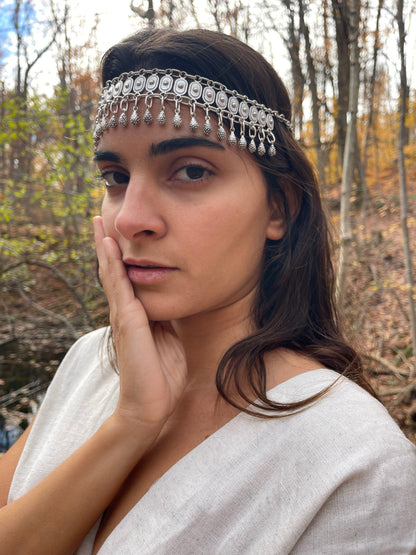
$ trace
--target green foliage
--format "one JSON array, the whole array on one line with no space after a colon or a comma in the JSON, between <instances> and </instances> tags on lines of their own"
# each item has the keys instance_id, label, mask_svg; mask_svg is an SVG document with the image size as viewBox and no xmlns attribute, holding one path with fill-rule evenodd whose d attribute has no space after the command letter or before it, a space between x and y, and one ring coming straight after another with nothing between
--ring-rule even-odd
<instances>
[{"instance_id":1,"label":"green foliage","mask_svg":"<svg viewBox=\"0 0 416 555\"><path fill-rule=\"evenodd\" d=\"M27 275L23 269L26 262L43 264L61 273L72 295L77 294L80 299L88 300L96 287L95 272L95 253L90 220L98 210L101 195L95 184L95 171L91 161L92 146L90 114L87 106L73 106L70 93L57 91L53 98L33 96L24 101L10 94L5 94L0 106L0 268L0 286L8 291L18 279L23 289Z\"/></svg>"}]
</instances>

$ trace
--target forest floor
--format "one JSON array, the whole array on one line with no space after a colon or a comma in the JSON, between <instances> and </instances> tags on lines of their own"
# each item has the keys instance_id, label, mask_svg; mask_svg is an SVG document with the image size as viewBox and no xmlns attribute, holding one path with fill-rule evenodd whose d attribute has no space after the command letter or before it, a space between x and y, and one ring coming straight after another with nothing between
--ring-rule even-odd
<instances>
[{"instance_id":1,"label":"forest floor","mask_svg":"<svg viewBox=\"0 0 416 555\"><path fill-rule=\"evenodd\" d=\"M396 169L381 174L378 189L364 216L361 209L357 209L354 217L356 233L353 246L353 256L348 275L348 289L345 296L345 326L354 345L363 356L368 378L381 400L409 438L416 444L416 388L415 357L413 352L408 312L408 303L401 223L399 190ZM26 274L24 287L10 288L2 299L3 315L0 309L0 397L29 383L38 382L45 389L64 354L76 338L92 328L67 288L46 269L30 266L30 276ZM416 244L416 164L408 169L409 208L408 224L412 247ZM96 289L89 301L89 307L96 327L106 324L107 313L105 297L95 284ZM9 405L16 415L28 410L27 400L20 398L19 402ZM339 222L339 211L333 207L330 216L336 230ZM337 204L329 199L332 205Z\"/></svg>"},{"instance_id":2,"label":"forest floor","mask_svg":"<svg viewBox=\"0 0 416 555\"><path fill-rule=\"evenodd\" d=\"M416 363L413 351L409 311L408 289L405 269L399 186L396 168L391 168L380 175L377 191L364 214L360 209L354 215L356 233L353 246L354 252L348 275L348 290L346 294L344 314L346 321L347 334L363 358L368 379L381 400L408 437L416 444ZM407 167L408 193L408 203L407 224L413 257L413 276L416 276L416 164ZM339 223L339 213L332 210L331 215L336 230Z\"/></svg>"}]
</instances>

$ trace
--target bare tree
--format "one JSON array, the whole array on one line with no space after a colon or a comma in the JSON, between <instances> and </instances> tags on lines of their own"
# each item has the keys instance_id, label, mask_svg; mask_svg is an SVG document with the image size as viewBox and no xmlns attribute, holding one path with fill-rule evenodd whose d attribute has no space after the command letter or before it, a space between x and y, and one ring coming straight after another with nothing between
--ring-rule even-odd
<instances>
[{"instance_id":1,"label":"bare tree","mask_svg":"<svg viewBox=\"0 0 416 555\"><path fill-rule=\"evenodd\" d=\"M397 10L396 19L399 35L398 42L400 61L400 90L399 117L398 150L398 157L400 184L401 212L401 220L403 239L405 262L408 291L409 313L411 326L413 353L416 357L416 324L415 305L413 297L413 289L414 285L413 278L411 251L409 241L409 235L407 218L408 208L406 173L404 154L404 147L408 137L408 133L405 120L407 111L408 91L409 90L407 77L405 53L405 47L406 35L404 27L403 6L403 0L397 0ZM411 378L415 376L415 368L414 366Z\"/></svg>"},{"instance_id":2,"label":"bare tree","mask_svg":"<svg viewBox=\"0 0 416 555\"><path fill-rule=\"evenodd\" d=\"M33 68L55 42L57 37L63 26L67 16L67 11L60 20L54 20L50 25L50 30L49 37L44 44L37 49L33 45L28 43L28 38L33 39L33 27L36 22L30 17L31 9L31 0L15 0L13 11L13 26L16 37L16 57L17 61L15 91L17 96L23 99L27 98L29 82L29 75Z\"/></svg>"},{"instance_id":3,"label":"bare tree","mask_svg":"<svg viewBox=\"0 0 416 555\"><path fill-rule=\"evenodd\" d=\"M135 14L148 21L148 26L151 28L155 26L155 13L153 5L153 0L148 0L148 6L146 11L141 5L137 6L135 5L134 0L131 0L130 8Z\"/></svg>"},{"instance_id":4,"label":"bare tree","mask_svg":"<svg viewBox=\"0 0 416 555\"><path fill-rule=\"evenodd\" d=\"M280 17L276 15L275 5L266 1L265 5L270 23L270 30L277 33L282 39L283 43L286 47L289 55L291 67L291 75L293 88L292 109L292 122L295 129L300 136L303 125L303 105L306 82L306 78L301 61L302 56L301 51L301 32L299 26L298 15L295 9L295 4L290 0L279 0L284 7L287 17L287 28L280 24Z\"/></svg>"},{"instance_id":5,"label":"bare tree","mask_svg":"<svg viewBox=\"0 0 416 555\"><path fill-rule=\"evenodd\" d=\"M333 15L335 26L335 33L337 49L337 80L338 90L335 122L336 120L338 155L341 167L343 164L343 157L346 139L347 119L347 113L349 109L350 73L350 57L349 46L350 42L349 31L349 8L347 0L332 0Z\"/></svg>"},{"instance_id":6,"label":"bare tree","mask_svg":"<svg viewBox=\"0 0 416 555\"><path fill-rule=\"evenodd\" d=\"M31 74L33 69L39 61L54 44L58 35L61 31L67 16L66 11L60 20L54 20L47 22L46 37L45 42L37 48L39 40L35 31L39 26L30 0L14 0L12 21L16 42L16 75L14 96L18 109L15 117L24 121L28 108L27 101ZM30 138L22 135L10 143L10 158L11 178L16 181L21 181L25 175L29 175L32 162L32 156L30 146ZM16 120L16 127L20 122Z\"/></svg>"},{"instance_id":7,"label":"bare tree","mask_svg":"<svg viewBox=\"0 0 416 555\"><path fill-rule=\"evenodd\" d=\"M378 60L378 57L380 49L380 27L381 11L385 0L379 0L378 4L375 29L374 34L374 41L372 61L372 68L370 78L368 85L368 94L366 94L368 110L368 116L364 139L363 154L363 174L366 175L368 160L368 150L370 141L377 141L374 130L374 119L375 115L374 106L376 84ZM366 186L364 192L362 210L362 217L363 225L365 222L365 214L367 206L368 194L368 190Z\"/></svg>"},{"instance_id":8,"label":"bare tree","mask_svg":"<svg viewBox=\"0 0 416 555\"><path fill-rule=\"evenodd\" d=\"M357 115L359 87L360 83L359 77L360 73L359 46L360 0L351 0L349 12L349 34L350 38L349 71L350 76L349 87L348 121L343 160L343 170L341 192L340 240L340 252L339 265L337 277L337 299L342 302L346 281L346 274L349 262L352 238L350 210L351 204L351 197L354 163L355 156L354 151L356 140Z\"/></svg>"},{"instance_id":9,"label":"bare tree","mask_svg":"<svg viewBox=\"0 0 416 555\"><path fill-rule=\"evenodd\" d=\"M308 73L309 89L310 89L312 105L312 122L314 142L314 146L317 156L317 160L318 172L321 184L325 188L325 164L321 141L320 110L320 100L318 94L317 78L314 60L312 56L312 47L309 28L305 19L305 7L304 0L298 0L299 12L300 29L304 38Z\"/></svg>"}]
</instances>

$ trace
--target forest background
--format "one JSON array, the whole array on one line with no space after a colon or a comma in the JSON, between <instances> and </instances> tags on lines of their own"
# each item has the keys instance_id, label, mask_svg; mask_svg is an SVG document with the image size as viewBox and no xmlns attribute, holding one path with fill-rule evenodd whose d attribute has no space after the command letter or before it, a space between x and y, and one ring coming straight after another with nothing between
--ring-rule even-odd
<instances>
[{"instance_id":1,"label":"forest background","mask_svg":"<svg viewBox=\"0 0 416 555\"><path fill-rule=\"evenodd\" d=\"M284 76L292 95L294 132L314 162L333 226L338 298L344 314L346 331L365 361L367 374L377 394L410 439L416 443L416 331L413 251L416 239L416 98L414 82L415 36L409 34L415 21L416 4L410 0L267 0L261 1L219 0L165 0L136 3L124 0L130 12L117 28L118 35L106 32L111 44L129 32L149 26L178 28L205 27L235 35L261 51ZM102 28L100 13L84 21L84 34L68 0L0 0L0 425L0 451L26 427L67 348L83 333L107 323L107 303L96 277L96 260L91 230L91 217L98 212L103 192L91 161L94 112L100 88L98 68L104 48L99 39Z\"/></svg>"}]
</instances>

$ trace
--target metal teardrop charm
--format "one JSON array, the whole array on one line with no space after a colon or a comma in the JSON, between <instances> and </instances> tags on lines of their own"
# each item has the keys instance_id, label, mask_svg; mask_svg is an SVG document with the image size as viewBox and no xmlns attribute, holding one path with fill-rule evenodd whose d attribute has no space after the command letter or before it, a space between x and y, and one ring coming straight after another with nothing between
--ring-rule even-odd
<instances>
[{"instance_id":1,"label":"metal teardrop charm","mask_svg":"<svg viewBox=\"0 0 416 555\"><path fill-rule=\"evenodd\" d=\"M157 118L157 122L161 125L164 125L166 121L166 116L164 110L162 109L159 114Z\"/></svg>"},{"instance_id":2,"label":"metal teardrop charm","mask_svg":"<svg viewBox=\"0 0 416 555\"><path fill-rule=\"evenodd\" d=\"M127 113L123 112L120 117L119 120L119 125L123 126L121 127L126 127L127 125L127 119L126 114Z\"/></svg>"},{"instance_id":3,"label":"metal teardrop charm","mask_svg":"<svg viewBox=\"0 0 416 555\"><path fill-rule=\"evenodd\" d=\"M255 153L257 149L253 138L250 142L248 149L250 153Z\"/></svg>"},{"instance_id":4,"label":"metal teardrop charm","mask_svg":"<svg viewBox=\"0 0 416 555\"><path fill-rule=\"evenodd\" d=\"M225 139L226 137L226 133L223 126L221 124L217 132L218 139L221 141Z\"/></svg>"},{"instance_id":5,"label":"metal teardrop charm","mask_svg":"<svg viewBox=\"0 0 416 555\"><path fill-rule=\"evenodd\" d=\"M276 155L276 149L274 145L272 143L269 147L268 152L268 154L271 158L272 157Z\"/></svg>"},{"instance_id":6,"label":"metal teardrop charm","mask_svg":"<svg viewBox=\"0 0 416 555\"><path fill-rule=\"evenodd\" d=\"M258 154L261 156L265 155L266 151L266 149L263 142L260 142L259 146L258 147Z\"/></svg>"},{"instance_id":7,"label":"metal teardrop charm","mask_svg":"<svg viewBox=\"0 0 416 555\"><path fill-rule=\"evenodd\" d=\"M212 127L209 118L207 118L203 126L203 130L206 135L210 135L212 131Z\"/></svg>"},{"instance_id":8,"label":"metal teardrop charm","mask_svg":"<svg viewBox=\"0 0 416 555\"><path fill-rule=\"evenodd\" d=\"M235 134L233 130L230 133L228 140L228 143L233 146L237 144L237 139Z\"/></svg>"},{"instance_id":9,"label":"metal teardrop charm","mask_svg":"<svg viewBox=\"0 0 416 555\"><path fill-rule=\"evenodd\" d=\"M152 123L153 119L153 117L150 111L149 107L147 107L145 113L143 117L143 121L147 124L148 124Z\"/></svg>"},{"instance_id":10,"label":"metal teardrop charm","mask_svg":"<svg viewBox=\"0 0 416 555\"><path fill-rule=\"evenodd\" d=\"M117 121L115 115L113 114L110 119L108 123L108 126L112 128L115 128L117 125Z\"/></svg>"},{"instance_id":11,"label":"metal teardrop charm","mask_svg":"<svg viewBox=\"0 0 416 555\"><path fill-rule=\"evenodd\" d=\"M140 120L140 117L135 107L130 117L130 123L135 126L139 124Z\"/></svg>"},{"instance_id":12,"label":"metal teardrop charm","mask_svg":"<svg viewBox=\"0 0 416 555\"><path fill-rule=\"evenodd\" d=\"M180 128L182 125L182 119L179 114L180 113L175 113L174 117L172 122L175 128Z\"/></svg>"},{"instance_id":13,"label":"metal teardrop charm","mask_svg":"<svg viewBox=\"0 0 416 555\"><path fill-rule=\"evenodd\" d=\"M240 149L244 150L246 148L247 144L247 143L246 139L244 135L242 135L239 140L239 145Z\"/></svg>"},{"instance_id":14,"label":"metal teardrop charm","mask_svg":"<svg viewBox=\"0 0 416 555\"><path fill-rule=\"evenodd\" d=\"M196 116L192 116L189 126L192 131L196 131L198 129L199 125L195 117Z\"/></svg>"}]
</instances>

